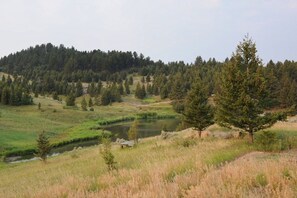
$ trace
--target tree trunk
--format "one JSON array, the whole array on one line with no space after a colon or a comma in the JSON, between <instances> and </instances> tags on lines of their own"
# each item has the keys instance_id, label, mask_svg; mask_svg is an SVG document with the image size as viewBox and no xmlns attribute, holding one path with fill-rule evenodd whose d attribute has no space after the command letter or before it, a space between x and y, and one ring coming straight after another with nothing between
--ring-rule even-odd
<instances>
[{"instance_id":1,"label":"tree trunk","mask_svg":"<svg viewBox=\"0 0 297 198\"><path fill-rule=\"evenodd\" d=\"M202 131L200 129L199 132L198 130L199 138L201 138Z\"/></svg>"},{"instance_id":2,"label":"tree trunk","mask_svg":"<svg viewBox=\"0 0 297 198\"><path fill-rule=\"evenodd\" d=\"M249 132L249 141L252 145L254 141L254 136L253 132Z\"/></svg>"}]
</instances>

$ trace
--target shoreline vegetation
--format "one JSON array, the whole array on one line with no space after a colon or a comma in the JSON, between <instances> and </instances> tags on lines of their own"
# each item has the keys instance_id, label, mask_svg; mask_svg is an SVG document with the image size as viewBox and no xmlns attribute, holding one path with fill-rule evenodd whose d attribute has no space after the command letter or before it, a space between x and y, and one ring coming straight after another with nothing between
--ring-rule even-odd
<instances>
[{"instance_id":1,"label":"shoreline vegetation","mask_svg":"<svg viewBox=\"0 0 297 198\"><path fill-rule=\"evenodd\" d=\"M162 119L175 118L180 117L176 114L159 114L155 112L144 112L142 113L138 113L134 115L128 116L117 117L113 118L103 119L99 121L94 121L96 120L91 121L87 121L75 127L78 127L92 125L89 123L91 123L95 124L87 129L97 131L98 135L72 139L59 142L51 143L51 147L53 150L63 146L69 145L70 144L83 142L93 140L98 140L99 144L99 140L103 133L107 134L110 136L112 136L111 132L105 130L101 128L104 126L111 125L117 123L132 121L136 119L145 120ZM1 153L0 158L2 155L4 162L8 158L20 156L35 155L33 154L37 152L36 148L31 148L29 149L19 150Z\"/></svg>"}]
</instances>

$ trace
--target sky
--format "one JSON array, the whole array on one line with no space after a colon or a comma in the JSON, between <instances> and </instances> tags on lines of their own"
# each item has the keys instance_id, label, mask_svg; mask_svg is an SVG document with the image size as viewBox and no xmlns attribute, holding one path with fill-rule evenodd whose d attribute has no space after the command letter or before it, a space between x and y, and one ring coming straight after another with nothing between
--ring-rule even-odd
<instances>
[{"instance_id":1,"label":"sky","mask_svg":"<svg viewBox=\"0 0 297 198\"><path fill-rule=\"evenodd\" d=\"M264 63L270 61L297 60L297 0L158 0L8 0L0 0L0 25L0 57L19 51L38 44L51 43L55 45L63 44L67 47L74 47L79 50L86 51L97 49L104 51L112 50L127 51L135 51L151 57L154 61L161 60L165 62L178 61L182 60L188 63L194 62L196 57L200 56L206 60L213 57L221 61L231 56L239 43L248 33L256 43L258 54Z\"/></svg>"}]
</instances>

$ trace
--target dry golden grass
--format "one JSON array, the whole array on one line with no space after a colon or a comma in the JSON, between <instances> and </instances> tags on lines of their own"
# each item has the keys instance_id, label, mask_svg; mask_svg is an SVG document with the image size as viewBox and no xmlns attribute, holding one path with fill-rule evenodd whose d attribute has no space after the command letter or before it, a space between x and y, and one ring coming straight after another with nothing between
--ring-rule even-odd
<instances>
[{"instance_id":1,"label":"dry golden grass","mask_svg":"<svg viewBox=\"0 0 297 198\"><path fill-rule=\"evenodd\" d=\"M253 198L260 197L281 197L292 198L297 196L297 160L296 151L285 154L267 154L259 152L255 152L242 157L218 170L212 172L206 175L200 183L185 193L186 197L249 197Z\"/></svg>"},{"instance_id":2,"label":"dry golden grass","mask_svg":"<svg viewBox=\"0 0 297 198\"><path fill-rule=\"evenodd\" d=\"M157 137L145 139L136 148L128 149L120 149L118 145L114 145L112 151L118 164L118 171L108 172L100 154L98 146L72 151L49 159L48 163L44 164L38 161L4 166L0 171L0 197L34 197L38 198L55 197L185 197L251 197L256 196L261 197L277 197L284 196L291 197L296 196L296 157L292 154L279 154L275 157L269 154L257 153L242 157L235 161L226 164L223 162L233 160L251 151L252 147L246 144L244 140L227 140L217 139L195 140L196 144L185 148L179 143L192 136L191 131L187 130L170 139L162 140ZM258 178L260 174L265 174L266 182Z\"/></svg>"}]
</instances>

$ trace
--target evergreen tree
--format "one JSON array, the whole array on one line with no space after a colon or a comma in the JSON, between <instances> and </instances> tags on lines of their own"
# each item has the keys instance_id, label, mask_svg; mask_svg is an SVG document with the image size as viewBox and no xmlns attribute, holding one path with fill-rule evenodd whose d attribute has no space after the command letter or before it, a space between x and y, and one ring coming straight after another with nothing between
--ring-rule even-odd
<instances>
[{"instance_id":1,"label":"evergreen tree","mask_svg":"<svg viewBox=\"0 0 297 198\"><path fill-rule=\"evenodd\" d=\"M111 102L120 102L122 101L121 96L121 95L117 86L116 83L112 83L114 84L108 89L111 89Z\"/></svg>"},{"instance_id":2,"label":"evergreen tree","mask_svg":"<svg viewBox=\"0 0 297 198\"><path fill-rule=\"evenodd\" d=\"M84 96L81 102L81 107L83 111L87 111L87 103L85 99L85 98Z\"/></svg>"},{"instance_id":3,"label":"evergreen tree","mask_svg":"<svg viewBox=\"0 0 297 198\"><path fill-rule=\"evenodd\" d=\"M113 102L121 102L121 95L120 95L118 90L116 86L114 86L115 84L113 86L109 87L108 86L105 90L104 88L101 98L101 105L108 105L112 103Z\"/></svg>"},{"instance_id":4,"label":"evergreen tree","mask_svg":"<svg viewBox=\"0 0 297 198\"><path fill-rule=\"evenodd\" d=\"M96 93L96 89L95 84L92 80L92 83L88 86L87 93L92 97L94 97Z\"/></svg>"},{"instance_id":5,"label":"evergreen tree","mask_svg":"<svg viewBox=\"0 0 297 198\"><path fill-rule=\"evenodd\" d=\"M297 105L297 84L295 80L292 80L291 82L289 91L288 96L288 103L290 107L296 105Z\"/></svg>"},{"instance_id":6,"label":"evergreen tree","mask_svg":"<svg viewBox=\"0 0 297 198\"><path fill-rule=\"evenodd\" d=\"M8 105L9 104L9 100L10 96L8 87L5 86L2 90L1 99L1 103L4 105Z\"/></svg>"},{"instance_id":7,"label":"evergreen tree","mask_svg":"<svg viewBox=\"0 0 297 198\"><path fill-rule=\"evenodd\" d=\"M143 84L141 87L140 83L137 83L136 89L135 92L135 97L139 99L144 99L146 95L145 87Z\"/></svg>"},{"instance_id":8,"label":"evergreen tree","mask_svg":"<svg viewBox=\"0 0 297 198\"><path fill-rule=\"evenodd\" d=\"M129 85L133 85L133 77L131 75L129 78Z\"/></svg>"},{"instance_id":9,"label":"evergreen tree","mask_svg":"<svg viewBox=\"0 0 297 198\"><path fill-rule=\"evenodd\" d=\"M96 90L95 94L97 95L101 94L101 91L103 86L101 81L98 81Z\"/></svg>"},{"instance_id":10,"label":"evergreen tree","mask_svg":"<svg viewBox=\"0 0 297 198\"><path fill-rule=\"evenodd\" d=\"M170 99L174 101L172 102L173 108L176 112L181 113L184 111L184 98L186 94L186 89L184 85L184 80L181 73L178 73L174 75L171 90L169 96Z\"/></svg>"},{"instance_id":11,"label":"evergreen tree","mask_svg":"<svg viewBox=\"0 0 297 198\"><path fill-rule=\"evenodd\" d=\"M57 92L55 90L55 93L54 91L52 96L53 100L59 100L59 98Z\"/></svg>"},{"instance_id":12,"label":"evergreen tree","mask_svg":"<svg viewBox=\"0 0 297 198\"><path fill-rule=\"evenodd\" d=\"M141 81L143 83L145 83L145 79L144 76L142 76Z\"/></svg>"},{"instance_id":13,"label":"evergreen tree","mask_svg":"<svg viewBox=\"0 0 297 198\"><path fill-rule=\"evenodd\" d=\"M71 92L66 98L66 105L69 106L75 106L75 98L73 94Z\"/></svg>"},{"instance_id":14,"label":"evergreen tree","mask_svg":"<svg viewBox=\"0 0 297 198\"><path fill-rule=\"evenodd\" d=\"M280 88L281 88L279 80L276 76L274 71L269 68L267 68L265 74L266 88L267 94L264 100L265 107L270 108L271 108L275 107L279 105L278 95L280 92Z\"/></svg>"},{"instance_id":15,"label":"evergreen tree","mask_svg":"<svg viewBox=\"0 0 297 198\"><path fill-rule=\"evenodd\" d=\"M141 99L141 86L139 82L138 82L136 86L135 93L135 97Z\"/></svg>"},{"instance_id":16,"label":"evergreen tree","mask_svg":"<svg viewBox=\"0 0 297 198\"><path fill-rule=\"evenodd\" d=\"M153 93L155 96L159 95L159 87L155 84L153 84L152 87Z\"/></svg>"},{"instance_id":17,"label":"evergreen tree","mask_svg":"<svg viewBox=\"0 0 297 198\"><path fill-rule=\"evenodd\" d=\"M88 106L91 107L93 106L93 101L91 97L90 98L88 102Z\"/></svg>"},{"instance_id":18,"label":"evergreen tree","mask_svg":"<svg viewBox=\"0 0 297 198\"><path fill-rule=\"evenodd\" d=\"M124 93L124 88L122 83L121 82L118 86L118 91L120 95L123 95Z\"/></svg>"},{"instance_id":19,"label":"evergreen tree","mask_svg":"<svg viewBox=\"0 0 297 198\"><path fill-rule=\"evenodd\" d=\"M253 136L255 132L264 129L273 125L277 120L282 118L280 115L274 114L264 113L262 102L264 98L263 96L265 85L264 79L260 72L258 72L261 66L261 62L256 53L256 46L250 38L246 37L237 47L236 52L228 63L224 65L219 89L216 100L217 106L216 119L220 125L227 127L236 127L248 132L250 138L250 142L253 142Z\"/></svg>"},{"instance_id":20,"label":"evergreen tree","mask_svg":"<svg viewBox=\"0 0 297 198\"><path fill-rule=\"evenodd\" d=\"M104 106L107 105L108 105L112 102L111 99L111 93L109 89L104 89L102 93L101 100L100 104Z\"/></svg>"},{"instance_id":21,"label":"evergreen tree","mask_svg":"<svg viewBox=\"0 0 297 198\"><path fill-rule=\"evenodd\" d=\"M281 87L280 92L278 98L282 107L291 107L291 106L296 104L297 103L296 99L297 99L296 95L297 93L296 86L296 82L295 80L291 80L288 74L287 73L283 75L281 79Z\"/></svg>"},{"instance_id":22,"label":"evergreen tree","mask_svg":"<svg viewBox=\"0 0 297 198\"><path fill-rule=\"evenodd\" d=\"M160 95L161 99L166 99L168 97L169 91L168 85L167 84L161 88L160 91Z\"/></svg>"},{"instance_id":23,"label":"evergreen tree","mask_svg":"<svg viewBox=\"0 0 297 198\"><path fill-rule=\"evenodd\" d=\"M141 90L141 99L144 99L146 96L146 91L145 86L143 83Z\"/></svg>"},{"instance_id":24,"label":"evergreen tree","mask_svg":"<svg viewBox=\"0 0 297 198\"><path fill-rule=\"evenodd\" d=\"M43 132L38 135L37 144L37 152L36 156L40 158L43 162L46 162L47 156L49 153L51 148L50 144L49 139L46 135L45 131L41 131Z\"/></svg>"},{"instance_id":25,"label":"evergreen tree","mask_svg":"<svg viewBox=\"0 0 297 198\"><path fill-rule=\"evenodd\" d=\"M116 163L115 158L111 151L111 142L110 138L106 137L103 137L101 141L102 143L102 147L100 148L100 152L105 163L107 165L108 171L116 170L118 168L116 167L117 161Z\"/></svg>"},{"instance_id":26,"label":"evergreen tree","mask_svg":"<svg viewBox=\"0 0 297 198\"><path fill-rule=\"evenodd\" d=\"M129 84L127 80L126 79L124 84L125 88L125 91L127 95L130 94L130 89Z\"/></svg>"},{"instance_id":27,"label":"evergreen tree","mask_svg":"<svg viewBox=\"0 0 297 198\"><path fill-rule=\"evenodd\" d=\"M76 83L76 88L75 97L79 97L83 95L83 87L81 82L80 81Z\"/></svg>"},{"instance_id":28,"label":"evergreen tree","mask_svg":"<svg viewBox=\"0 0 297 198\"><path fill-rule=\"evenodd\" d=\"M147 87L147 93L151 95L153 94L153 88L151 84L148 84Z\"/></svg>"},{"instance_id":29,"label":"evergreen tree","mask_svg":"<svg viewBox=\"0 0 297 198\"><path fill-rule=\"evenodd\" d=\"M148 84L151 80L150 75L147 75L146 77L146 81Z\"/></svg>"},{"instance_id":30,"label":"evergreen tree","mask_svg":"<svg viewBox=\"0 0 297 198\"><path fill-rule=\"evenodd\" d=\"M134 120L134 121L130 128L129 127L128 136L129 140L134 140L134 143L137 144L138 142L138 127L139 123L138 120Z\"/></svg>"},{"instance_id":31,"label":"evergreen tree","mask_svg":"<svg viewBox=\"0 0 297 198\"><path fill-rule=\"evenodd\" d=\"M193 126L199 133L199 137L201 137L201 132L214 123L213 118L214 117L212 108L211 107L208 103L208 98L206 92L205 87L202 86L201 81L200 79L195 82L195 85L193 85L186 98L185 106L185 110L183 114L185 118L186 123L187 123Z\"/></svg>"}]
</instances>

